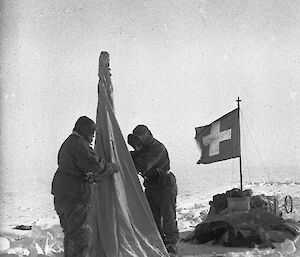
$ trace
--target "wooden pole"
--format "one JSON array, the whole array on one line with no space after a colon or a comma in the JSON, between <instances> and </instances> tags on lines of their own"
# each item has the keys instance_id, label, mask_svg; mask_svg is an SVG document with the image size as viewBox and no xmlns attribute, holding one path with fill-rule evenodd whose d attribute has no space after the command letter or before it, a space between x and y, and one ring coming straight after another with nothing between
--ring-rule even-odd
<instances>
[{"instance_id":1,"label":"wooden pole","mask_svg":"<svg viewBox=\"0 0 300 257\"><path fill-rule=\"evenodd\" d=\"M239 164L240 168L240 187L242 191L243 189L243 183L242 172L242 168L241 151L241 141L240 137L241 139L240 130L240 103L241 101L239 97L238 98L237 100L236 100L238 104L238 120L239 124L238 139L238 144L240 148Z\"/></svg>"}]
</instances>

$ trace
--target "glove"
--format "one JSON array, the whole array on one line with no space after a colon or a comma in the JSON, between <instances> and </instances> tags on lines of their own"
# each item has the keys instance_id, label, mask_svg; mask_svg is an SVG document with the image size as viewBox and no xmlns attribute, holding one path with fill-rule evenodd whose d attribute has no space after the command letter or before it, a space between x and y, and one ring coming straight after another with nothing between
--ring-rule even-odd
<instances>
[{"instance_id":1,"label":"glove","mask_svg":"<svg viewBox=\"0 0 300 257\"><path fill-rule=\"evenodd\" d=\"M119 165L115 163L111 163L107 162L105 165L105 171L99 174L99 173L95 175L94 174L93 181L95 183L99 183L101 179L107 176L110 176L120 171L120 167Z\"/></svg>"},{"instance_id":2,"label":"glove","mask_svg":"<svg viewBox=\"0 0 300 257\"><path fill-rule=\"evenodd\" d=\"M114 163L106 163L106 168L105 172L109 175L114 175L112 174L116 173L120 171L120 166L118 164Z\"/></svg>"}]
</instances>

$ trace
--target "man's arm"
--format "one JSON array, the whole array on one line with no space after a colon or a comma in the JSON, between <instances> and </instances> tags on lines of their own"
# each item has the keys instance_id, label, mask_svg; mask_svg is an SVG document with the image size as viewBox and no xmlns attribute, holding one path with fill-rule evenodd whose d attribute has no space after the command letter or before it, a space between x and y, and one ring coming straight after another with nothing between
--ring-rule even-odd
<instances>
[{"instance_id":1,"label":"man's arm","mask_svg":"<svg viewBox=\"0 0 300 257\"><path fill-rule=\"evenodd\" d=\"M96 173L100 173L104 172L106 161L98 156L94 150L89 146L86 144L77 144L74 148L74 153L76 161L75 165L86 175L90 172Z\"/></svg>"},{"instance_id":2,"label":"man's arm","mask_svg":"<svg viewBox=\"0 0 300 257\"><path fill-rule=\"evenodd\" d=\"M90 146L86 145L79 145L81 144L77 145L75 153L76 153L76 165L83 173L83 175L94 179L99 181L102 177L109 175L111 175L117 172L119 172L120 168L117 164L105 161L104 159L99 157L96 153Z\"/></svg>"},{"instance_id":3,"label":"man's arm","mask_svg":"<svg viewBox=\"0 0 300 257\"><path fill-rule=\"evenodd\" d=\"M163 147L159 146L155 147L150 150L152 151L144 152L134 158L134 162L137 170L141 172L142 173L144 177L150 177L157 174L158 172L156 168L161 168L159 167L155 167L166 155L166 151Z\"/></svg>"}]
</instances>

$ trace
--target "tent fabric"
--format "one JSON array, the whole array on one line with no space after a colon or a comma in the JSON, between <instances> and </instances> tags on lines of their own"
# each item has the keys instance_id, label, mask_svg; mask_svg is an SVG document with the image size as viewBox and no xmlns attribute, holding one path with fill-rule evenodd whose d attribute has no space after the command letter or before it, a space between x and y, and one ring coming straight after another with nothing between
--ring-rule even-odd
<instances>
[{"instance_id":1,"label":"tent fabric","mask_svg":"<svg viewBox=\"0 0 300 257\"><path fill-rule=\"evenodd\" d=\"M93 204L91 208L91 219L90 223L93 230L93 234L91 242L90 253L90 257L123 257L127 256L138 257L144 257L168 256L168 255L155 223L152 213L142 188L134 165L114 113L113 97L112 93L113 89L110 77L110 72L109 67L103 60L102 52L99 59L98 107L97 105L95 150L99 155L104 157L108 161L115 162L120 165L120 172L115 174L111 177L104 177L95 187Z\"/></svg>"}]
</instances>

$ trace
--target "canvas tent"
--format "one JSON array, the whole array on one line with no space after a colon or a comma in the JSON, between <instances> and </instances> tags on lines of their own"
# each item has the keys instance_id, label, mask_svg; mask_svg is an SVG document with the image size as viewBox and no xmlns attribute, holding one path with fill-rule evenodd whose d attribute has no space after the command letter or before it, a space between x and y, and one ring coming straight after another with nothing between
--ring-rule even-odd
<instances>
[{"instance_id":1,"label":"canvas tent","mask_svg":"<svg viewBox=\"0 0 300 257\"><path fill-rule=\"evenodd\" d=\"M94 194L95 199L91 212L91 224L93 232L90 254L93 257L117 257L121 256L144 257L169 256L158 231L147 200L142 190L134 164L129 153L114 113L113 93L113 89L110 77L109 60L109 54L106 52L101 52L99 60L99 69L98 100L96 124L97 128L96 133L95 149L97 153L108 161L116 162L120 165L121 171L111 177L105 177L96 186Z\"/></svg>"}]
</instances>

